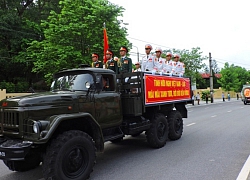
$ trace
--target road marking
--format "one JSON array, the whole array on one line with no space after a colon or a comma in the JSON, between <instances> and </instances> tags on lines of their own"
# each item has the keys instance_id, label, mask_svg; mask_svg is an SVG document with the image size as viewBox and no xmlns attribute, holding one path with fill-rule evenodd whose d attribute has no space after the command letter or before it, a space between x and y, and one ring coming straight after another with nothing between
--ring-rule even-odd
<instances>
[{"instance_id":1,"label":"road marking","mask_svg":"<svg viewBox=\"0 0 250 180\"><path fill-rule=\"evenodd\" d=\"M185 126L191 126L197 124L195 123L191 123L187 125Z\"/></svg>"},{"instance_id":2,"label":"road marking","mask_svg":"<svg viewBox=\"0 0 250 180\"><path fill-rule=\"evenodd\" d=\"M212 117L216 117L218 115L212 115L214 116L210 116Z\"/></svg>"},{"instance_id":3,"label":"road marking","mask_svg":"<svg viewBox=\"0 0 250 180\"><path fill-rule=\"evenodd\" d=\"M226 112L231 112L233 110L230 110Z\"/></svg>"},{"instance_id":4,"label":"road marking","mask_svg":"<svg viewBox=\"0 0 250 180\"><path fill-rule=\"evenodd\" d=\"M242 168L236 180L247 180L250 170L250 156L249 154L248 158Z\"/></svg>"}]
</instances>

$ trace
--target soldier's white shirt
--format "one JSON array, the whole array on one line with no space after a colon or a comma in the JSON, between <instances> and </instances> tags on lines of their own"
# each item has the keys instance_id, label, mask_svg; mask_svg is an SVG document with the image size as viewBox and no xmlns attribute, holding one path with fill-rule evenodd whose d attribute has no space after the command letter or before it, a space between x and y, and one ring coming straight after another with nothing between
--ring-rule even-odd
<instances>
[{"instance_id":1,"label":"soldier's white shirt","mask_svg":"<svg viewBox=\"0 0 250 180\"><path fill-rule=\"evenodd\" d=\"M142 58L141 65L141 70L143 71L147 71L145 70L149 71L152 71L154 68L154 59L155 57L151 54L147 55L146 55Z\"/></svg>"},{"instance_id":2,"label":"soldier's white shirt","mask_svg":"<svg viewBox=\"0 0 250 180\"><path fill-rule=\"evenodd\" d=\"M174 67L173 63L175 63L171 60L167 61L167 59L163 65L163 73L168 74L172 74L173 72L173 65Z\"/></svg>"},{"instance_id":3,"label":"soldier's white shirt","mask_svg":"<svg viewBox=\"0 0 250 180\"><path fill-rule=\"evenodd\" d=\"M162 72L163 68L163 64L164 65L166 60L160 57L159 58L155 57L154 64L154 70L157 72Z\"/></svg>"},{"instance_id":4,"label":"soldier's white shirt","mask_svg":"<svg viewBox=\"0 0 250 180\"><path fill-rule=\"evenodd\" d=\"M179 61L178 62L174 62L173 65L173 75L179 75L183 76L183 75L185 72L185 67L184 63L183 63Z\"/></svg>"}]
</instances>

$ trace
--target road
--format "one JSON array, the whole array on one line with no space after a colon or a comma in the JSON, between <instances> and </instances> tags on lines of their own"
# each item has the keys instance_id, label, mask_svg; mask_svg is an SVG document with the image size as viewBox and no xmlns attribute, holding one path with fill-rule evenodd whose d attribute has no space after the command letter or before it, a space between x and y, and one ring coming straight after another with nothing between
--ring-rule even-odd
<instances>
[{"instance_id":1,"label":"road","mask_svg":"<svg viewBox=\"0 0 250 180\"><path fill-rule=\"evenodd\" d=\"M250 105L244 105L241 101L233 100L235 101L216 103L207 105L203 103L199 106L188 106L189 115L188 119L184 119L184 131L181 140L167 142L166 146L160 149L153 149L149 147L146 141L145 135L143 134L135 138L127 136L122 143L117 144L105 143L105 153L97 153L97 162L91 175L90 180L139 180L137 179L149 180L236 180L243 167L248 174L250 167L244 165L247 159L250 154ZM42 180L41 166L32 171L21 173L11 172L0 161L0 180L15 180L19 179ZM244 178L239 180L246 180Z\"/></svg>"}]
</instances>

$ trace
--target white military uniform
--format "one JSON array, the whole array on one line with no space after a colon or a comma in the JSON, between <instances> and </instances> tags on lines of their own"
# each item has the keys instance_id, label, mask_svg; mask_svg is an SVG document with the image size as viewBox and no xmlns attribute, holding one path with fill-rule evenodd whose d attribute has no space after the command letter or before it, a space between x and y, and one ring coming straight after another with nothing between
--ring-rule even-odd
<instances>
[{"instance_id":1,"label":"white military uniform","mask_svg":"<svg viewBox=\"0 0 250 180\"><path fill-rule=\"evenodd\" d=\"M183 75L185 72L185 67L184 63L183 63L179 61L178 62L174 62L173 65L173 75L179 76L183 76Z\"/></svg>"},{"instance_id":2,"label":"white military uniform","mask_svg":"<svg viewBox=\"0 0 250 180\"><path fill-rule=\"evenodd\" d=\"M154 68L154 59L155 57L153 55L149 54L150 55L146 55L142 58L141 65L141 70L144 71L152 71Z\"/></svg>"},{"instance_id":3,"label":"white military uniform","mask_svg":"<svg viewBox=\"0 0 250 180\"><path fill-rule=\"evenodd\" d=\"M163 65L163 73L168 75L172 76L173 72L173 66L174 62L171 60L167 61L167 59Z\"/></svg>"},{"instance_id":4,"label":"white military uniform","mask_svg":"<svg viewBox=\"0 0 250 180\"><path fill-rule=\"evenodd\" d=\"M160 57L160 58L155 57L154 64L154 70L157 72L162 73L163 71L163 67L165 63L166 60Z\"/></svg>"}]
</instances>

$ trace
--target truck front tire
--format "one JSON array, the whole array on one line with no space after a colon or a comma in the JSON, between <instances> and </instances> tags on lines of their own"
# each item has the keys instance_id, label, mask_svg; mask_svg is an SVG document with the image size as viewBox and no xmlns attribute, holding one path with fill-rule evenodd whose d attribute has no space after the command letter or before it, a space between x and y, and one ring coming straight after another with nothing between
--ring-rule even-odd
<instances>
[{"instance_id":1,"label":"truck front tire","mask_svg":"<svg viewBox=\"0 0 250 180\"><path fill-rule=\"evenodd\" d=\"M168 138L171 140L177 140L181 138L183 130L183 120L181 115L179 111L174 110L169 113L167 117L168 121L169 129L169 133Z\"/></svg>"},{"instance_id":2,"label":"truck front tire","mask_svg":"<svg viewBox=\"0 0 250 180\"><path fill-rule=\"evenodd\" d=\"M168 139L168 123L166 117L162 114L158 113L160 114L156 114L154 118L151 121L152 124L149 130L146 131L146 134L147 140L151 147L155 148L159 148L163 147Z\"/></svg>"},{"instance_id":3,"label":"truck front tire","mask_svg":"<svg viewBox=\"0 0 250 180\"><path fill-rule=\"evenodd\" d=\"M81 131L76 130L72 130L62 133L64 134L59 135L56 139L52 140L51 144L48 146L44 157L43 166L43 172L45 179L57 180L61 179L65 179L84 180L88 178L93 169L95 163L96 157L95 151L96 151L92 138L87 134Z\"/></svg>"}]
</instances>

